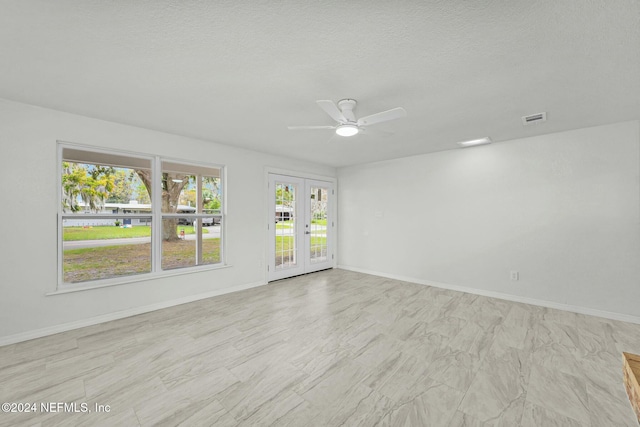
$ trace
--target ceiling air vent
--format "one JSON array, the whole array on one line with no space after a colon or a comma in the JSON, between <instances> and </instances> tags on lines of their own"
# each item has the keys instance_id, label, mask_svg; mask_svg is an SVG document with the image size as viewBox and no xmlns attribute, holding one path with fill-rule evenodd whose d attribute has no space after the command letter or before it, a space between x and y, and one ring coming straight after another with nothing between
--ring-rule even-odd
<instances>
[{"instance_id":1,"label":"ceiling air vent","mask_svg":"<svg viewBox=\"0 0 640 427\"><path fill-rule=\"evenodd\" d=\"M540 113L524 116L522 118L523 125L527 125L544 122L547 120L546 113L547 112L544 112Z\"/></svg>"}]
</instances>

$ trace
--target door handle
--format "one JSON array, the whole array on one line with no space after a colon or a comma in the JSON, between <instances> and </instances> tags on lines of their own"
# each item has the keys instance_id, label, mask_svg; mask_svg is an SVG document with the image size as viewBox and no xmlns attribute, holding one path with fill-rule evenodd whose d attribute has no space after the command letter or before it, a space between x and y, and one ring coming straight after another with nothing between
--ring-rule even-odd
<instances>
[{"instance_id":1,"label":"door handle","mask_svg":"<svg viewBox=\"0 0 640 427\"><path fill-rule=\"evenodd\" d=\"M310 231L305 231L305 234L310 234Z\"/></svg>"}]
</instances>

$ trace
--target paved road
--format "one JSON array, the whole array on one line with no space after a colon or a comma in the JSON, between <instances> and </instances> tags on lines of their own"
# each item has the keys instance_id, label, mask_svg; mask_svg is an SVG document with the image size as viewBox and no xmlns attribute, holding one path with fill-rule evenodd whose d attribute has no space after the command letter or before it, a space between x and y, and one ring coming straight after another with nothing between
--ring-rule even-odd
<instances>
[{"instance_id":1,"label":"paved road","mask_svg":"<svg viewBox=\"0 0 640 427\"><path fill-rule=\"evenodd\" d=\"M137 244L150 243L150 237L139 237L137 238L125 238L113 239L91 240L67 241L63 243L63 250L97 247ZM209 227L203 227L208 230L208 234L203 234L203 239L220 238L220 225ZM276 234L279 236L289 236L294 234L294 228L286 228L284 229L276 229ZM326 227L314 225L312 231L312 235L324 236L326 232ZM195 240L195 234L191 234L189 235L185 235L185 240Z\"/></svg>"},{"instance_id":2,"label":"paved road","mask_svg":"<svg viewBox=\"0 0 640 427\"><path fill-rule=\"evenodd\" d=\"M322 225L313 224L311 228L311 235L326 236L327 227ZM295 230L294 227L286 227L282 228L276 228L276 236L291 236L295 234Z\"/></svg>"},{"instance_id":3,"label":"paved road","mask_svg":"<svg viewBox=\"0 0 640 427\"><path fill-rule=\"evenodd\" d=\"M63 242L63 249L75 249L97 247L137 244L150 243L151 239L150 237L139 237L137 238L125 238L113 239L91 240L69 241ZM203 227L210 232L203 234L203 239L220 238L220 226L213 226L211 227ZM185 235L185 240L195 240L195 234L191 234L189 235Z\"/></svg>"}]
</instances>

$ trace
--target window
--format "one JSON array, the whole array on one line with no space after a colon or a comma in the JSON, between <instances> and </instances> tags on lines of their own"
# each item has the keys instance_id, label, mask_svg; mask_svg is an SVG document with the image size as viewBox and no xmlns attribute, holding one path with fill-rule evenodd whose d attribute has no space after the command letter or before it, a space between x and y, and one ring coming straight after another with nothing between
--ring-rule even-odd
<instances>
[{"instance_id":1,"label":"window","mask_svg":"<svg viewBox=\"0 0 640 427\"><path fill-rule=\"evenodd\" d=\"M162 269L170 269L220 263L220 227L210 227L216 223L215 218L209 211L220 207L220 169L214 167L196 166L169 161L162 161L162 254ZM221 224L221 215L217 214L217 224Z\"/></svg>"},{"instance_id":2,"label":"window","mask_svg":"<svg viewBox=\"0 0 640 427\"><path fill-rule=\"evenodd\" d=\"M105 284L120 282L129 276L161 274L165 270L205 268L222 264L223 195L222 190L223 167L190 163L157 157L83 148L68 144L60 144L60 265L59 284L63 287L86 287L87 282L100 281Z\"/></svg>"}]
</instances>

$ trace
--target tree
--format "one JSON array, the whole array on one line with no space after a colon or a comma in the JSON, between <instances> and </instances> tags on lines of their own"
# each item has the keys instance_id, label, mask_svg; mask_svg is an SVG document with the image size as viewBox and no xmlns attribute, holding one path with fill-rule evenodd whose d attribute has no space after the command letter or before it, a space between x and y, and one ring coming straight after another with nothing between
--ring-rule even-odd
<instances>
[{"instance_id":1,"label":"tree","mask_svg":"<svg viewBox=\"0 0 640 427\"><path fill-rule=\"evenodd\" d=\"M183 188L189 183L191 176L183 174L171 172L162 172L162 213L176 213L177 211L179 198ZM177 241L179 238L176 232L178 222L178 218L165 218L162 222L162 239L165 241ZM136 173L144 185L150 197L153 198L151 170L137 169Z\"/></svg>"},{"instance_id":2,"label":"tree","mask_svg":"<svg viewBox=\"0 0 640 427\"><path fill-rule=\"evenodd\" d=\"M147 189L136 173L135 179L136 183L135 188L135 199L141 204L151 204L151 200Z\"/></svg>"},{"instance_id":3,"label":"tree","mask_svg":"<svg viewBox=\"0 0 640 427\"><path fill-rule=\"evenodd\" d=\"M217 178L206 176L202 176L202 201L203 209L219 209L221 205L219 191L219 178ZM187 186L182 191L179 198L179 204L195 207L197 204L197 199L196 190L194 186L195 182L195 176L191 176Z\"/></svg>"},{"instance_id":4,"label":"tree","mask_svg":"<svg viewBox=\"0 0 640 427\"><path fill-rule=\"evenodd\" d=\"M280 205L283 204L288 206L293 199L293 195L290 190L288 185L284 185L278 184L276 188L276 204Z\"/></svg>"},{"instance_id":5,"label":"tree","mask_svg":"<svg viewBox=\"0 0 640 427\"><path fill-rule=\"evenodd\" d=\"M162 213L177 213L181 198L181 194L185 197L185 201L193 201L196 205L195 194L195 190L190 189L183 193L183 190L187 185L195 183L196 176L174 172L162 172ZM220 205L219 198L219 178L203 176L203 204L206 208L206 204L216 200L218 209ZM177 241L179 238L176 232L178 222L178 218L165 218L162 222L162 239L165 241ZM151 170L135 170L137 175L144 185L149 196L152 197L152 187ZM212 200L208 200L207 191L211 194ZM190 194L193 190L193 200L190 199Z\"/></svg>"},{"instance_id":6,"label":"tree","mask_svg":"<svg viewBox=\"0 0 640 427\"><path fill-rule=\"evenodd\" d=\"M84 203L84 208L91 211L96 212L102 209L107 198L114 187L114 168L102 166L81 164L68 162L63 162L62 189L62 198L63 208L65 211L78 212L83 208L77 203L80 198Z\"/></svg>"},{"instance_id":7,"label":"tree","mask_svg":"<svg viewBox=\"0 0 640 427\"><path fill-rule=\"evenodd\" d=\"M112 203L128 203L132 200L133 192L132 184L134 173L132 172L127 174L126 170L117 167L114 174L114 186L108 197L107 202Z\"/></svg>"},{"instance_id":8,"label":"tree","mask_svg":"<svg viewBox=\"0 0 640 427\"><path fill-rule=\"evenodd\" d=\"M210 199L205 203L204 208L209 210L213 210L220 209L221 205L220 199L216 196L214 198Z\"/></svg>"},{"instance_id":9,"label":"tree","mask_svg":"<svg viewBox=\"0 0 640 427\"><path fill-rule=\"evenodd\" d=\"M220 209L221 205L219 191L219 179L217 178L205 177L205 181L203 187L203 208L209 210Z\"/></svg>"},{"instance_id":10,"label":"tree","mask_svg":"<svg viewBox=\"0 0 640 427\"><path fill-rule=\"evenodd\" d=\"M187 188L189 189L184 189L181 193L179 200L179 204L190 206L196 206L196 190L193 188Z\"/></svg>"}]
</instances>

